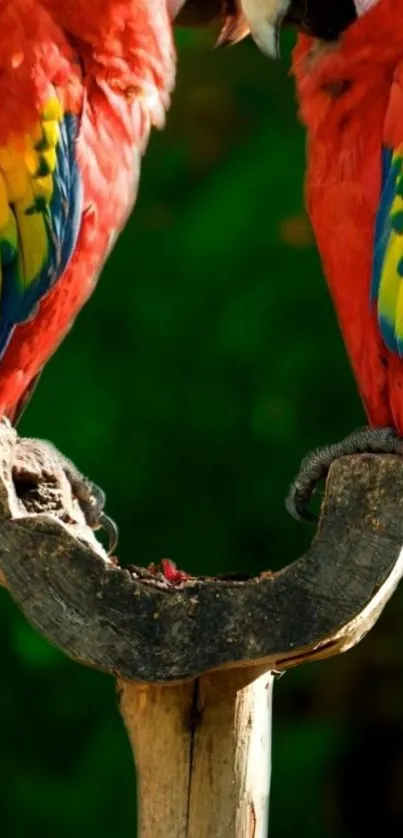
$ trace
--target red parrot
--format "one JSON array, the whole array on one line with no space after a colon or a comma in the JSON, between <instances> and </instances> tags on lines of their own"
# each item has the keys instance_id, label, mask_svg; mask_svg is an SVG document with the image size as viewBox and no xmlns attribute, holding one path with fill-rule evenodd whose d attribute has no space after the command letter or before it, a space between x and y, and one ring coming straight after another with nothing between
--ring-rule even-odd
<instances>
[{"instance_id":1,"label":"red parrot","mask_svg":"<svg viewBox=\"0 0 403 838\"><path fill-rule=\"evenodd\" d=\"M93 290L107 256L133 206L136 197L141 159L152 126L162 127L174 85L175 60L171 23L185 0L0 0L0 99L2 103L0 122L0 420L16 423L46 362L61 342ZM103 492L80 474L73 464L45 443L69 480L89 524L108 529L113 548L117 534L115 525L103 513L105 498ZM216 13L216 8L199 22L204 26ZM33 439L32 446L45 444Z\"/></svg>"},{"instance_id":2,"label":"red parrot","mask_svg":"<svg viewBox=\"0 0 403 838\"><path fill-rule=\"evenodd\" d=\"M214 0L206 8L201 0L0 0L0 99L2 103L0 122L0 421L17 422L31 394L42 369L64 337L93 290L104 263L135 202L142 156L152 126L162 127L175 79L175 53L171 25L178 12L184 12L183 24L204 26L216 19L226 20L227 0ZM44 445L67 476L90 526L104 526L108 531L113 549L118 534L115 525L104 513L105 495L49 444L34 439L29 443L35 451ZM187 578L166 559L161 565L164 576L174 582Z\"/></svg>"},{"instance_id":3,"label":"red parrot","mask_svg":"<svg viewBox=\"0 0 403 838\"><path fill-rule=\"evenodd\" d=\"M16 422L46 361L61 342L92 291L110 249L129 214L136 198L141 157L152 125L162 127L174 82L175 62L171 20L181 4L176 0L0 0L0 99L2 103L0 122L0 419ZM116 538L116 526L103 514L104 493L79 473L73 464L54 452L59 465L65 470L90 526L105 525L113 542Z\"/></svg>"},{"instance_id":4,"label":"red parrot","mask_svg":"<svg viewBox=\"0 0 403 838\"><path fill-rule=\"evenodd\" d=\"M335 309L370 426L355 432L342 442L316 451L305 460L288 499L288 508L297 517L311 518L306 506L317 481L325 475L333 458L348 453L371 451L403 453L403 263L403 0L244 0L237 16L243 17L260 48L270 54L276 53L280 27L290 25L300 31L293 57L292 71L296 81L300 113L308 132L307 155L306 201Z\"/></svg>"},{"instance_id":5,"label":"red parrot","mask_svg":"<svg viewBox=\"0 0 403 838\"><path fill-rule=\"evenodd\" d=\"M126 220L135 200L141 157L152 125L162 126L174 81L175 60L170 19L172 8L163 0L0 0L0 97L3 105L0 121L0 415L16 420L42 367L64 337L92 291L113 242Z\"/></svg>"}]
</instances>

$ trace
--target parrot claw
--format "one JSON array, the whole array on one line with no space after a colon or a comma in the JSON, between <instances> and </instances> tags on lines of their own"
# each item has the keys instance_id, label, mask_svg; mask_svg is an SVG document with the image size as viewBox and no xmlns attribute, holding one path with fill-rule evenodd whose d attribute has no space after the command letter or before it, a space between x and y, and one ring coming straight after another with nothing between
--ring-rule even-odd
<instances>
[{"instance_id":1,"label":"parrot claw","mask_svg":"<svg viewBox=\"0 0 403 838\"><path fill-rule=\"evenodd\" d=\"M45 453L45 462L49 462L54 467L63 471L70 485L72 494L78 503L84 516L87 525L93 530L101 528L106 532L109 541L108 552L109 557L116 548L118 541L118 528L115 522L105 514L104 510L106 499L103 490L83 475L72 462L62 455L49 441L33 439L24 440L20 439L18 444L19 448L27 448L34 453L38 453L42 461Z\"/></svg>"},{"instance_id":2,"label":"parrot claw","mask_svg":"<svg viewBox=\"0 0 403 838\"><path fill-rule=\"evenodd\" d=\"M106 513L101 512L98 519L98 524L106 533L108 537L108 556L111 556L115 551L118 544L118 538L119 534L118 527L115 521L105 514Z\"/></svg>"},{"instance_id":3,"label":"parrot claw","mask_svg":"<svg viewBox=\"0 0 403 838\"><path fill-rule=\"evenodd\" d=\"M318 519L308 508L310 502L316 490L318 482L326 479L330 467L333 462L341 457L357 454L374 453L403 455L403 439L398 436L393 428L373 428L365 427L356 430L339 443L332 444L315 450L303 459L297 476L291 485L286 501L286 507L291 516L299 521L303 520L312 523L317 523Z\"/></svg>"},{"instance_id":4,"label":"parrot claw","mask_svg":"<svg viewBox=\"0 0 403 838\"><path fill-rule=\"evenodd\" d=\"M104 510L106 499L105 494L102 489L82 475L70 461L59 455L61 462L60 464L70 483L73 496L77 499L85 518L87 525L94 530L101 528L105 531L108 537L108 556L112 555L116 548L118 543L118 528L115 522L110 517L105 514Z\"/></svg>"}]
</instances>

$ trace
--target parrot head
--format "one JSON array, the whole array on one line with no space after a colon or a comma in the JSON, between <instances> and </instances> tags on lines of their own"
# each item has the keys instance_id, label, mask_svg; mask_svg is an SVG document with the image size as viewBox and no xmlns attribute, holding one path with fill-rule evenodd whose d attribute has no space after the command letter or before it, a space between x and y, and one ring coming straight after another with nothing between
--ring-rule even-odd
<instances>
[{"instance_id":1,"label":"parrot head","mask_svg":"<svg viewBox=\"0 0 403 838\"><path fill-rule=\"evenodd\" d=\"M219 38L218 44L237 42L250 33L260 49L274 58L278 53L279 34L282 27L293 27L300 31L325 41L334 41L360 16L376 4L380 0L187 0L181 10L177 19L179 25L207 25L213 21L224 20L224 25Z\"/></svg>"},{"instance_id":2,"label":"parrot head","mask_svg":"<svg viewBox=\"0 0 403 838\"><path fill-rule=\"evenodd\" d=\"M293 27L300 31L317 38L328 41L336 40L339 36L357 17L357 13L354 0L297 0L253 0L245 0L245 11L248 16L252 36L262 51L274 56L278 53L279 32L282 27Z\"/></svg>"}]
</instances>

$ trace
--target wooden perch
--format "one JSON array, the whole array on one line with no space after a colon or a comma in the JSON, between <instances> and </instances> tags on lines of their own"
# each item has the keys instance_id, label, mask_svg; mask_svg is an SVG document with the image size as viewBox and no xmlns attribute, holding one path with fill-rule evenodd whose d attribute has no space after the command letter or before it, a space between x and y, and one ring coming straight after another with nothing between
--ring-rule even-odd
<instances>
[{"instance_id":1,"label":"wooden perch","mask_svg":"<svg viewBox=\"0 0 403 838\"><path fill-rule=\"evenodd\" d=\"M219 579L193 579L174 587L141 568L124 569L108 558L85 523L62 472L53 473L49 463L5 425L0 425L0 570L10 593L33 626L75 660L117 676L123 715L134 750L139 774L140 838L265 838L269 773L271 671L285 669L305 661L341 653L359 641L372 626L403 575L403 462L399 457L367 455L344 458L333 465L329 475L320 525L308 553L278 573L265 572L258 578L242 581Z\"/></svg>"}]
</instances>

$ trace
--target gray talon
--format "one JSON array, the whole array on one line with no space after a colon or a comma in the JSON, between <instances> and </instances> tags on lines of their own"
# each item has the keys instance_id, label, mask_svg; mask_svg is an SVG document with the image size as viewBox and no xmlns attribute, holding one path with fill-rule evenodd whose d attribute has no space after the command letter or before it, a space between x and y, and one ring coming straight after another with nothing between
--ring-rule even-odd
<instances>
[{"instance_id":1,"label":"gray talon","mask_svg":"<svg viewBox=\"0 0 403 838\"><path fill-rule=\"evenodd\" d=\"M114 552L117 546L118 542L118 529L117 525L114 520L109 517L105 513L101 512L99 516L98 523L99 525L107 534L109 542L108 547L108 556L111 556Z\"/></svg>"},{"instance_id":2,"label":"gray talon","mask_svg":"<svg viewBox=\"0 0 403 838\"><path fill-rule=\"evenodd\" d=\"M105 494L102 489L79 473L71 462L66 460L66 464L62 466L67 477L71 485L72 491L78 501L86 520L87 524L93 529L102 528L107 534L109 542L108 549L108 555L111 555L116 548L118 543L118 528L116 524L104 511L106 500Z\"/></svg>"},{"instance_id":3,"label":"gray talon","mask_svg":"<svg viewBox=\"0 0 403 838\"><path fill-rule=\"evenodd\" d=\"M92 529L103 528L107 534L109 539L108 556L114 551L118 542L118 528L114 521L105 514L104 510L106 499L105 494L102 489L82 475L73 463L61 454L49 441L30 439L18 441L20 446L39 452L45 452L46 458L51 465L62 470L70 484L73 496L78 502L85 518L87 525Z\"/></svg>"},{"instance_id":4,"label":"gray talon","mask_svg":"<svg viewBox=\"0 0 403 838\"><path fill-rule=\"evenodd\" d=\"M331 464L337 459L343 456L368 453L386 453L403 455L403 439L397 436L393 428L373 428L365 427L355 431L340 442L317 449L303 459L299 473L291 485L286 501L286 507L291 516L299 521L303 520L313 523L317 522L317 517L309 511L308 506L316 490L318 482L326 478Z\"/></svg>"}]
</instances>

